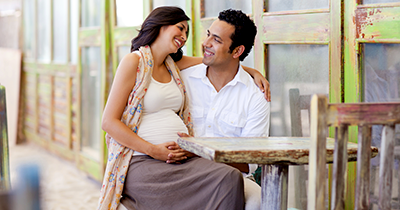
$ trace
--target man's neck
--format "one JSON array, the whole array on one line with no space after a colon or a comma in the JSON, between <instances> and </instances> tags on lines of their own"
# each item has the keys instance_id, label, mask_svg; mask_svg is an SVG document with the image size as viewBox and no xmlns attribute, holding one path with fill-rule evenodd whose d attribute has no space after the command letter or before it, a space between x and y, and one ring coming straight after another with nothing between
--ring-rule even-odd
<instances>
[{"instance_id":1,"label":"man's neck","mask_svg":"<svg viewBox=\"0 0 400 210\"><path fill-rule=\"evenodd\" d=\"M217 92L218 92L227 84L232 80L233 80L237 73L239 69L239 63L237 63L236 67L234 66L228 66L224 68L208 66L206 75L211 83L214 87Z\"/></svg>"}]
</instances>

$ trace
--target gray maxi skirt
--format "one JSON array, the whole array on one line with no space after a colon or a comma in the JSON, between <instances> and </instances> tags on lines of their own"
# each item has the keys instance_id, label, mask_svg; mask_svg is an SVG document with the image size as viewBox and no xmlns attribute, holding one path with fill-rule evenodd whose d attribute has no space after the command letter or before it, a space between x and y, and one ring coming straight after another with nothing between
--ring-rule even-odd
<instances>
[{"instance_id":1,"label":"gray maxi skirt","mask_svg":"<svg viewBox=\"0 0 400 210\"><path fill-rule=\"evenodd\" d=\"M217 209L224 210L240 210L244 209L244 194L243 177L239 170L222 163L218 163L198 157L189 158L180 164L168 164L162 161L154 159L146 155L132 156L125 181L122 203L127 209L146 210L159 210L163 209L168 210L213 210Z\"/></svg>"}]
</instances>

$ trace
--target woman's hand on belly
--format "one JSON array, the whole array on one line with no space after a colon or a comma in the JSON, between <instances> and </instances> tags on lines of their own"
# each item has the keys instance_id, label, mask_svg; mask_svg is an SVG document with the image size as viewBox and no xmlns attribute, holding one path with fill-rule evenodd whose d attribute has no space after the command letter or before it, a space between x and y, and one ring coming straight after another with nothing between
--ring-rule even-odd
<instances>
[{"instance_id":1,"label":"woman's hand on belly","mask_svg":"<svg viewBox=\"0 0 400 210\"><path fill-rule=\"evenodd\" d=\"M180 147L177 143L175 146L169 146L168 149L172 151L177 151L173 153L172 153L169 155L171 158L174 157L176 158L187 157L183 159L186 159L190 157L193 157L198 156L196 154L192 153L181 148Z\"/></svg>"},{"instance_id":2,"label":"woman's hand on belly","mask_svg":"<svg viewBox=\"0 0 400 210\"><path fill-rule=\"evenodd\" d=\"M188 158L184 155L184 150L180 149L175 149L171 150L167 148L176 148L176 146L180 147L179 146L176 142L171 141L171 142L162 143L157 145L154 145L152 150L151 151L148 155L156 159L164 161L167 163L174 163Z\"/></svg>"}]
</instances>

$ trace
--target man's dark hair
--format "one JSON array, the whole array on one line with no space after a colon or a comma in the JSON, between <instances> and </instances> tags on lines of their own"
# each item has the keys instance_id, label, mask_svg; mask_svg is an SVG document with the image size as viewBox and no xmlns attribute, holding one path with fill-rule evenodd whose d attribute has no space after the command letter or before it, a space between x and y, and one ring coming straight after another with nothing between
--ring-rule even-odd
<instances>
[{"instance_id":1,"label":"man's dark hair","mask_svg":"<svg viewBox=\"0 0 400 210\"><path fill-rule=\"evenodd\" d=\"M186 21L190 20L190 19L181 8L172 6L165 6L163 7L159 7L153 10L144 21L142 25L138 35L131 41L131 52L138 50L142 46L149 45L153 43L159 34L160 30L162 26L170 25L174 25L182 21ZM173 61L178 61L182 58L183 52L180 47L177 53L171 53L170 56L175 60ZM189 32L189 28L187 34L187 36Z\"/></svg>"},{"instance_id":2,"label":"man's dark hair","mask_svg":"<svg viewBox=\"0 0 400 210\"><path fill-rule=\"evenodd\" d=\"M254 44L255 37L257 32L257 29L253 21L245 14L240 10L235 10L230 9L219 12L218 20L224 21L234 26L235 30L231 37L232 43L230 47L230 53L237 47L244 44L245 50L239 58L241 62L247 56L251 49Z\"/></svg>"}]
</instances>

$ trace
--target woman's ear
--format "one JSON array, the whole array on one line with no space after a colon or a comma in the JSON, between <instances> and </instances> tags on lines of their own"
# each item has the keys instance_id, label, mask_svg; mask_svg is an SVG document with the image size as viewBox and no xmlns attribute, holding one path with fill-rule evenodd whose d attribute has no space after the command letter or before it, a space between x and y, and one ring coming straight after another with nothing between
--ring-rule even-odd
<instances>
[{"instance_id":1,"label":"woman's ear","mask_svg":"<svg viewBox=\"0 0 400 210\"><path fill-rule=\"evenodd\" d=\"M244 45L241 45L239 46L234 49L232 54L235 59L240 57L244 51L245 49Z\"/></svg>"}]
</instances>

